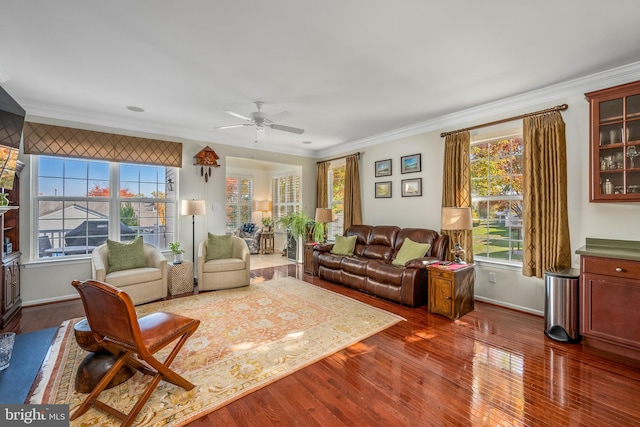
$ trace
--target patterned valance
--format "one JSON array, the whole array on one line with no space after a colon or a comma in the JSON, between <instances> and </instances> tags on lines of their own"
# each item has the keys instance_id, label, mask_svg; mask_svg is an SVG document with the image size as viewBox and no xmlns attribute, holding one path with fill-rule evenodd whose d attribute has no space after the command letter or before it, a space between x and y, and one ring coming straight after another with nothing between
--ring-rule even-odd
<instances>
[{"instance_id":1,"label":"patterned valance","mask_svg":"<svg viewBox=\"0 0 640 427\"><path fill-rule=\"evenodd\" d=\"M182 167L182 143L173 142L122 135L50 125L26 122L24 128L23 136L25 154L40 154L91 159L159 165L178 167Z\"/></svg>"}]
</instances>

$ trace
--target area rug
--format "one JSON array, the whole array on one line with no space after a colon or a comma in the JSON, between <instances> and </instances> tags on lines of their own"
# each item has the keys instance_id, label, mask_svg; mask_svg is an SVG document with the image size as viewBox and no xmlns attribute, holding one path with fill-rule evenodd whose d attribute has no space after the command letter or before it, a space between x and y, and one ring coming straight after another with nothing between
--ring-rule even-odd
<instances>
[{"instance_id":1,"label":"area rug","mask_svg":"<svg viewBox=\"0 0 640 427\"><path fill-rule=\"evenodd\" d=\"M195 384L195 388L188 392L172 384L162 381L136 420L135 426L181 426L325 357L360 341L405 319L395 315L293 278L282 278L241 288L211 292L141 306L137 308L139 316L156 311L168 311L200 319L201 325L194 335L189 339L172 365L173 369ZM87 353L77 346L73 333L73 324L80 319L75 319L62 324L44 367L42 378L31 398L30 403L69 404L71 414L87 395L74 391L74 378L78 366ZM118 386L103 392L100 399L127 413L150 379L137 372L131 379ZM115 419L93 408L70 425L110 425ZM162 359L170 349L165 349L157 355Z\"/></svg>"}]
</instances>

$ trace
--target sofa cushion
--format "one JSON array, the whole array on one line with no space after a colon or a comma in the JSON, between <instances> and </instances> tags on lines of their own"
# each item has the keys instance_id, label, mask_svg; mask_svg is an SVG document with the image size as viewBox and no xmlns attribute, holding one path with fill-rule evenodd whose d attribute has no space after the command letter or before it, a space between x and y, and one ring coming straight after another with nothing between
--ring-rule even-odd
<instances>
[{"instance_id":1,"label":"sofa cushion","mask_svg":"<svg viewBox=\"0 0 640 427\"><path fill-rule=\"evenodd\" d=\"M367 276L376 282L396 286L402 286L402 279L406 268L394 265L389 262L381 261L370 261L367 265Z\"/></svg>"},{"instance_id":2,"label":"sofa cushion","mask_svg":"<svg viewBox=\"0 0 640 427\"><path fill-rule=\"evenodd\" d=\"M144 244L142 236L138 236L129 242L120 242L107 239L108 257L108 263L107 274L117 271L145 267L147 266L144 251Z\"/></svg>"},{"instance_id":3,"label":"sofa cushion","mask_svg":"<svg viewBox=\"0 0 640 427\"><path fill-rule=\"evenodd\" d=\"M343 257L341 262L341 266L344 272L345 272L362 276L366 276L366 267L370 260L370 259L362 257L352 256Z\"/></svg>"},{"instance_id":4,"label":"sofa cushion","mask_svg":"<svg viewBox=\"0 0 640 427\"><path fill-rule=\"evenodd\" d=\"M357 236L347 236L349 237L341 236L335 236L335 243L331 251L332 254L339 255L352 255L355 247L356 241Z\"/></svg>"},{"instance_id":5,"label":"sofa cushion","mask_svg":"<svg viewBox=\"0 0 640 427\"><path fill-rule=\"evenodd\" d=\"M214 235L208 232L208 237L206 245L206 256L205 261L220 259L231 258L232 254L232 235Z\"/></svg>"},{"instance_id":6,"label":"sofa cushion","mask_svg":"<svg viewBox=\"0 0 640 427\"><path fill-rule=\"evenodd\" d=\"M419 243L415 242L408 238L406 238L403 243L395 258L392 262L394 265L403 266L409 261L418 258L422 258L427 252L431 245L427 243Z\"/></svg>"}]
</instances>

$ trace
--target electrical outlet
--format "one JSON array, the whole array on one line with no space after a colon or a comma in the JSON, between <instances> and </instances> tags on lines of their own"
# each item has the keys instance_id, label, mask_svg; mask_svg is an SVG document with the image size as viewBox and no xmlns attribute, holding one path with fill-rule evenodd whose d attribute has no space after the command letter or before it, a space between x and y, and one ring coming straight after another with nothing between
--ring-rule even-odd
<instances>
[{"instance_id":1,"label":"electrical outlet","mask_svg":"<svg viewBox=\"0 0 640 427\"><path fill-rule=\"evenodd\" d=\"M221 209L221 208L220 204L216 203L213 203L212 206L212 211L220 211Z\"/></svg>"},{"instance_id":2,"label":"electrical outlet","mask_svg":"<svg viewBox=\"0 0 640 427\"><path fill-rule=\"evenodd\" d=\"M496 283L496 273L494 272L489 272L489 282L492 283Z\"/></svg>"}]
</instances>

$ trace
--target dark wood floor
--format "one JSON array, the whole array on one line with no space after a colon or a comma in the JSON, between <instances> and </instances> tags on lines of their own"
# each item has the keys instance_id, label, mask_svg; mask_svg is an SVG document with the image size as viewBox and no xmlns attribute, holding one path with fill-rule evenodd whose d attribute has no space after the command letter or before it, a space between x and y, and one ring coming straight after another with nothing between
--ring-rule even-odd
<instances>
[{"instance_id":1,"label":"dark wood floor","mask_svg":"<svg viewBox=\"0 0 640 427\"><path fill-rule=\"evenodd\" d=\"M292 276L403 316L406 320L228 405L190 424L194 426L301 426L378 426L467 426L542 426L625 426L640 425L640 364L585 348L581 345L556 343L543 335L543 318L477 302L474 311L453 322L441 316L429 314L425 307L414 309L388 302L303 274L300 266L291 265L252 271L252 281L262 281L284 276ZM20 333L59 325L63 320L84 315L79 300L28 308L7 328Z\"/></svg>"}]
</instances>

